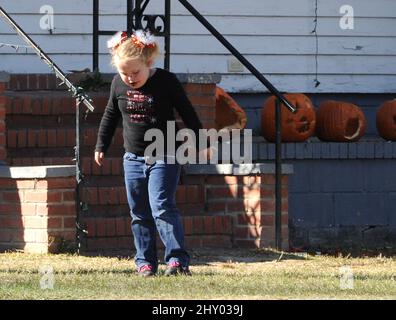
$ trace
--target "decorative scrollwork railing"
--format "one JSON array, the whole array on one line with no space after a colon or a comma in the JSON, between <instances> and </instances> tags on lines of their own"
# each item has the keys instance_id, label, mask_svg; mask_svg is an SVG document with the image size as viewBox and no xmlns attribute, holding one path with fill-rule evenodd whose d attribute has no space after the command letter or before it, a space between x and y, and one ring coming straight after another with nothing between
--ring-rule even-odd
<instances>
[{"instance_id":1,"label":"decorative scrollwork railing","mask_svg":"<svg viewBox=\"0 0 396 320\"><path fill-rule=\"evenodd\" d=\"M165 38L164 45L164 68L169 70L170 66L170 57L169 53L170 49L170 0L165 0L165 14L143 14L150 0L126 0L127 6L127 30L128 35L132 34L133 30L143 29L144 30L150 30L154 35ZM98 72L99 66L99 36L115 34L118 30L99 30L99 8L100 0L93 0L93 70Z\"/></svg>"}]
</instances>

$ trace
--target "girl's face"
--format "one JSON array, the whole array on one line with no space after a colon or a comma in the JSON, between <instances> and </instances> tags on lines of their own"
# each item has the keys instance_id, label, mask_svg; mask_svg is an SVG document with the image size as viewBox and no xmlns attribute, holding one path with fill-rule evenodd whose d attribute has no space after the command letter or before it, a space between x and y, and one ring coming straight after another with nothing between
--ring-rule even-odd
<instances>
[{"instance_id":1,"label":"girl's face","mask_svg":"<svg viewBox=\"0 0 396 320\"><path fill-rule=\"evenodd\" d=\"M116 61L117 70L120 75L123 82L134 89L137 89L143 86L147 81L149 77L151 64L150 62L144 62L139 59L125 59Z\"/></svg>"}]
</instances>

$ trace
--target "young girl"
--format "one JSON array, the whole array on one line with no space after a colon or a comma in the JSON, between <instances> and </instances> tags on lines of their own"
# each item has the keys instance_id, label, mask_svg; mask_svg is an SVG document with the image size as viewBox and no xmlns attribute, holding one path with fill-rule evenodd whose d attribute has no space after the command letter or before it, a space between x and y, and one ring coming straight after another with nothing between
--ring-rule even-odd
<instances>
[{"instance_id":1,"label":"young girl","mask_svg":"<svg viewBox=\"0 0 396 320\"><path fill-rule=\"evenodd\" d=\"M125 153L123 159L127 197L132 218L132 229L136 251L135 261L139 275L154 276L158 267L156 244L156 229L165 247L166 275L184 274L189 276L189 256L184 247L184 235L181 221L175 201L175 195L180 173L180 165L174 162L168 164L165 158L148 165L144 149L152 142L143 140L145 132L152 128L160 129L166 138L167 121L175 121L174 108L178 112L187 127L193 130L198 138L198 131L202 126L180 83L174 74L159 68L152 68L155 59L159 53L159 47L152 35L139 29L129 38L125 32L116 34L108 43L112 56L112 63L118 71L111 84L110 97L100 124L95 152L95 162L101 167L104 156L110 144L119 119L122 118Z\"/></svg>"}]
</instances>

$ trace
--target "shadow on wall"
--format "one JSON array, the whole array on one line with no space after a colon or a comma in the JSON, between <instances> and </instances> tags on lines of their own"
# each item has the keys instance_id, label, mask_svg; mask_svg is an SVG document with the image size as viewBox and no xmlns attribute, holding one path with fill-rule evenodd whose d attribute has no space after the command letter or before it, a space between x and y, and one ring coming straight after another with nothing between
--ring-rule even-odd
<instances>
[{"instance_id":1,"label":"shadow on wall","mask_svg":"<svg viewBox=\"0 0 396 320\"><path fill-rule=\"evenodd\" d=\"M75 223L76 215L74 166L32 167L16 167L0 166L0 249L4 251L9 250L23 250L27 252L41 253L70 251L74 249L76 233Z\"/></svg>"},{"instance_id":2,"label":"shadow on wall","mask_svg":"<svg viewBox=\"0 0 396 320\"><path fill-rule=\"evenodd\" d=\"M2 252L12 250L24 250L26 245L24 231L23 213L26 212L27 207L22 208L21 201L21 197L18 190L17 180L11 178L11 172L9 167L5 165L0 165L0 251ZM34 209L29 211L33 213ZM19 186L21 186L20 182ZM34 215L30 217L34 217Z\"/></svg>"}]
</instances>

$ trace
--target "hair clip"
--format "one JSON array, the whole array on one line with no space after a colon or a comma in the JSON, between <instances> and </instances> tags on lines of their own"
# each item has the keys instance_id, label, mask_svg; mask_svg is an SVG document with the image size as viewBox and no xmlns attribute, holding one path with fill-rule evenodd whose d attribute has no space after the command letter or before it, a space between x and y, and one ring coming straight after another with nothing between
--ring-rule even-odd
<instances>
[{"instance_id":1,"label":"hair clip","mask_svg":"<svg viewBox=\"0 0 396 320\"><path fill-rule=\"evenodd\" d=\"M147 47L151 47L152 48L156 46L155 38L153 34L151 32L142 30L136 30L133 34L131 38L132 38L133 43L137 46L141 48Z\"/></svg>"},{"instance_id":2,"label":"hair clip","mask_svg":"<svg viewBox=\"0 0 396 320\"><path fill-rule=\"evenodd\" d=\"M130 38L136 46L143 49L143 48L147 47L154 48L156 45L155 38L153 34L148 31L140 30L136 30L132 35ZM120 31L115 34L111 39L107 41L107 47L112 50L116 50L122 43L128 39L128 37L127 32L124 31Z\"/></svg>"},{"instance_id":3,"label":"hair clip","mask_svg":"<svg viewBox=\"0 0 396 320\"><path fill-rule=\"evenodd\" d=\"M111 39L107 41L107 47L112 50L114 50L118 48L124 41L128 39L128 36L126 32L124 31L119 31L121 32L117 32Z\"/></svg>"}]
</instances>

